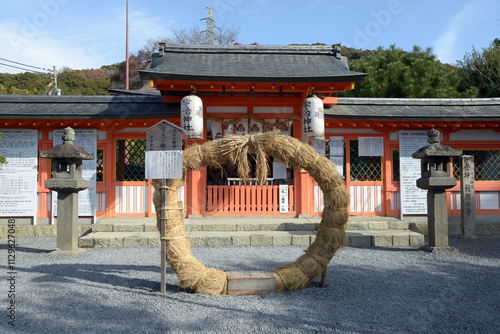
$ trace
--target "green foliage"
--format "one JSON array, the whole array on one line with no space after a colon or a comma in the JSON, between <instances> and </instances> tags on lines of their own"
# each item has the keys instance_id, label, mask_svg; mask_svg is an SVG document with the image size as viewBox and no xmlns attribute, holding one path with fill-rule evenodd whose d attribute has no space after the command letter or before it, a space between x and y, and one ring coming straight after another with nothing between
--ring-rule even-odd
<instances>
[{"instance_id":1,"label":"green foliage","mask_svg":"<svg viewBox=\"0 0 500 334\"><path fill-rule=\"evenodd\" d=\"M1 167L2 165L7 163L7 162L6 158L2 155L0 155L0 169L1 171ZM2 133L0 133L0 144L2 140Z\"/></svg>"},{"instance_id":2,"label":"green foliage","mask_svg":"<svg viewBox=\"0 0 500 334\"><path fill-rule=\"evenodd\" d=\"M110 76L102 69L92 70L94 69L77 70L73 70L69 68L64 68L62 73L58 74L58 88L62 89L63 95L107 95L107 89L110 84ZM0 95L47 95L48 85L51 81L49 74L38 74L26 72L19 74L0 74Z\"/></svg>"},{"instance_id":3,"label":"green foliage","mask_svg":"<svg viewBox=\"0 0 500 334\"><path fill-rule=\"evenodd\" d=\"M476 88L479 90L478 97L500 97L500 39L495 39L489 46L479 51L474 48L471 53L466 53L462 61L457 62L463 77L463 84L465 89Z\"/></svg>"},{"instance_id":4,"label":"green foliage","mask_svg":"<svg viewBox=\"0 0 500 334\"><path fill-rule=\"evenodd\" d=\"M367 57L373 54L376 51L370 50L360 50L358 49L341 46L341 54L347 57L349 62L353 60L359 59L363 57Z\"/></svg>"},{"instance_id":5,"label":"green foliage","mask_svg":"<svg viewBox=\"0 0 500 334\"><path fill-rule=\"evenodd\" d=\"M367 77L364 82L357 84L354 90L345 92L341 96L360 97L412 98L443 98L476 97L477 89L472 88L462 89L461 78L456 68L440 63L429 47L424 51L416 45L411 52L406 52L392 45L389 49L380 48L374 51L347 50L351 56L350 69L354 71L368 73Z\"/></svg>"},{"instance_id":6,"label":"green foliage","mask_svg":"<svg viewBox=\"0 0 500 334\"><path fill-rule=\"evenodd\" d=\"M50 79L48 74L40 74L25 72L27 73L14 74L10 74L0 73L0 95L42 95L46 94L46 88L49 82L50 84Z\"/></svg>"},{"instance_id":7,"label":"green foliage","mask_svg":"<svg viewBox=\"0 0 500 334\"><path fill-rule=\"evenodd\" d=\"M85 70L81 71L65 71L58 76L58 86L62 91L64 95L108 95L107 89L110 84L110 78L105 78L102 69L101 77L92 75L87 72L89 70ZM87 76L93 76L93 79L87 78Z\"/></svg>"}]
</instances>

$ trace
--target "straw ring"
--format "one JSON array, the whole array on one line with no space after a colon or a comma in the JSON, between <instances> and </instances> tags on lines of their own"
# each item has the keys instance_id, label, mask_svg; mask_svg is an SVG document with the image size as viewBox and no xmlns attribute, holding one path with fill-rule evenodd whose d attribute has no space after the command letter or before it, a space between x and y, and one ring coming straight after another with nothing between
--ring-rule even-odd
<instances>
[{"instance_id":1,"label":"straw ring","mask_svg":"<svg viewBox=\"0 0 500 334\"><path fill-rule=\"evenodd\" d=\"M334 172L322 181L318 182L321 189L333 189L337 197L330 196L326 198L321 222L318 229L316 238L307 251L325 260L321 261L313 256L305 254L306 258L300 258L300 265L296 262L277 268L274 273L277 291L294 290L306 288L312 279L321 275L339 248L343 246L345 238L344 226L347 222L348 214L339 215L335 213L347 211L348 201L348 195L341 176L336 170L334 164L328 159L319 160L317 155L318 162L307 166L311 147L292 137L280 135L276 132L269 133L254 134L247 140L236 142L237 137L244 138L240 136L234 136L230 140L219 139L214 142L208 142L200 146L194 146L187 148L184 152L184 157L195 154L199 156L201 163L195 168L203 168L208 164L203 159L201 146L210 145L221 165L231 161L231 152L244 150L249 141L256 150L262 150L264 155L286 160L283 162L290 162L294 167L303 166L310 175L320 175L322 170L333 170ZM208 269L191 255L189 248L189 240L187 240L184 252L190 256L173 258L179 249L179 245L169 251L169 247L174 247L172 243L167 243L167 261L171 264L180 264L173 267L179 278L181 287L188 287L196 292L214 295L222 293L227 285L227 276L224 272L213 269L208 273ZM193 164L188 164L185 159L183 163L183 172L186 173L195 169ZM179 230L184 230L183 217L171 217L172 221L180 221ZM158 209L163 206L158 195L153 202ZM217 271L218 284L211 284L216 280L212 274ZM297 275L297 271L293 269L298 267L305 275ZM210 290L206 290L209 285L214 287ZM158 190L159 183L153 183ZM193 277L197 282L192 286ZM167 180L173 183L179 180ZM187 270L180 274L180 269ZM226 279L221 284L220 279ZM156 219L160 221L159 214ZM175 196L174 191L170 190Z\"/></svg>"}]
</instances>

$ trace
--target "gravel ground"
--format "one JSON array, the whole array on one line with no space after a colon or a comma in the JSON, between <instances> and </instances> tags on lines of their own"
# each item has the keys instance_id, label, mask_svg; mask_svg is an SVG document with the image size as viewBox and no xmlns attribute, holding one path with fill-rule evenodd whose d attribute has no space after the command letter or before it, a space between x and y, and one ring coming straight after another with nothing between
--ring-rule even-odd
<instances>
[{"instance_id":1,"label":"gravel ground","mask_svg":"<svg viewBox=\"0 0 500 334\"><path fill-rule=\"evenodd\" d=\"M258 296L205 296L177 290L177 278L169 267L167 275L167 295L160 294L159 247L91 249L75 256L47 254L57 246L55 238L20 238L16 239L15 282L15 327L8 325L10 279L5 239L1 243L0 262L1 278L0 333L190 333L194 332L213 333L476 333L500 333L500 237L479 237L474 240L450 239L450 244L460 249L460 254L432 254L409 248L342 248L328 266L328 287L319 288L319 280L314 280L309 288L299 291ZM294 261L303 251L303 247L273 247L207 248L193 247L194 255L207 265L226 270L271 270L280 265Z\"/></svg>"}]
</instances>

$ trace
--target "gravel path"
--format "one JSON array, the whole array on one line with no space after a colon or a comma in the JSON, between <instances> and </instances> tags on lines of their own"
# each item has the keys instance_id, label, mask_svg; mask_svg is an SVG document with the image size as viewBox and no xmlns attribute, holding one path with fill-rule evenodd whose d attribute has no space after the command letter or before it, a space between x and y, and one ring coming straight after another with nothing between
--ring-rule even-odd
<instances>
[{"instance_id":1,"label":"gravel path","mask_svg":"<svg viewBox=\"0 0 500 334\"><path fill-rule=\"evenodd\" d=\"M319 288L319 280L314 280L308 289L287 293L275 293L263 296L209 296L192 294L177 289L177 278L169 267L167 275L167 295L160 294L159 247L91 249L76 256L51 255L46 252L56 248L56 239L51 238L18 238L16 242L15 283L16 327L8 325L10 277L8 273L6 242L1 241L0 262L1 280L0 333L190 333L194 332L213 333L444 333L498 333L500 326L500 237L480 237L475 240L450 239L450 244L462 250L460 254L432 254L413 249L375 248L342 248L328 267L328 287ZM304 250L300 247L273 247L207 248L193 247L194 255L207 265L226 270L271 270L280 265L294 261Z\"/></svg>"}]
</instances>

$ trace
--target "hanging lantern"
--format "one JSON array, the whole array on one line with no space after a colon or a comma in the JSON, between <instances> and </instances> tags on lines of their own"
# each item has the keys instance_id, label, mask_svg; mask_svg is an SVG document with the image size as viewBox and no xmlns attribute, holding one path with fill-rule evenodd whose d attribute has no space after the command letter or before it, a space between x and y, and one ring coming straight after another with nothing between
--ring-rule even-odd
<instances>
[{"instance_id":1,"label":"hanging lantern","mask_svg":"<svg viewBox=\"0 0 500 334\"><path fill-rule=\"evenodd\" d=\"M203 104L201 99L196 95L192 94L184 97L181 101L181 126L186 132L189 139L203 139L204 133L203 128L204 124L203 117Z\"/></svg>"},{"instance_id":2,"label":"hanging lantern","mask_svg":"<svg viewBox=\"0 0 500 334\"><path fill-rule=\"evenodd\" d=\"M309 95L304 101L302 111L303 131L307 138L311 140L321 140L325 138L324 112L323 101L315 95Z\"/></svg>"}]
</instances>

